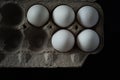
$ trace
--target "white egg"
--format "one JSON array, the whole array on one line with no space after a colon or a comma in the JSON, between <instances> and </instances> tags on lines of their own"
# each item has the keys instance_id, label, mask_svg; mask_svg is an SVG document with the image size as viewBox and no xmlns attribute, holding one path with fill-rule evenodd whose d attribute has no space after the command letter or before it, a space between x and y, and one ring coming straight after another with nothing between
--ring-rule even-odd
<instances>
[{"instance_id":1,"label":"white egg","mask_svg":"<svg viewBox=\"0 0 120 80\"><path fill-rule=\"evenodd\" d=\"M77 18L80 23L81 24L85 27L90 28L96 25L99 19L99 15L96 9L90 6L85 6L81 8L80 8L77 14Z\"/></svg>"},{"instance_id":2,"label":"white egg","mask_svg":"<svg viewBox=\"0 0 120 80\"><path fill-rule=\"evenodd\" d=\"M90 29L85 29L87 30L84 30L80 33L79 34L77 37L77 43L80 49L86 52L90 52L95 50L99 45L100 41L98 34L94 31Z\"/></svg>"},{"instance_id":3,"label":"white egg","mask_svg":"<svg viewBox=\"0 0 120 80\"><path fill-rule=\"evenodd\" d=\"M73 35L70 31L64 29L57 31L52 37L52 38L51 42L53 47L57 50L61 52L66 52L70 51L73 47L75 43L75 39Z\"/></svg>"},{"instance_id":4,"label":"white egg","mask_svg":"<svg viewBox=\"0 0 120 80\"><path fill-rule=\"evenodd\" d=\"M54 11L53 12L53 19L56 24L61 27L68 27L71 23L72 25L72 21L73 22L75 18L75 14L72 8L66 5L63 5L56 7Z\"/></svg>"},{"instance_id":5,"label":"white egg","mask_svg":"<svg viewBox=\"0 0 120 80\"><path fill-rule=\"evenodd\" d=\"M32 5L34 6L30 7L27 13L27 17L28 21L29 22L33 25L37 27L43 26L48 20L49 18L49 13L47 9L48 8L43 7L45 6L39 5Z\"/></svg>"}]
</instances>

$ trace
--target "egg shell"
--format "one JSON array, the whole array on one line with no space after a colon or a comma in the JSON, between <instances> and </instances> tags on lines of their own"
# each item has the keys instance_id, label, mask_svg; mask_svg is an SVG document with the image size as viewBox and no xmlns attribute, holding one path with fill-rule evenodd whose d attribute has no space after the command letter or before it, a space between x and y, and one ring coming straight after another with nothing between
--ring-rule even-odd
<instances>
[{"instance_id":1,"label":"egg shell","mask_svg":"<svg viewBox=\"0 0 120 80\"><path fill-rule=\"evenodd\" d=\"M52 38L51 42L53 47L60 52L66 52L70 51L73 47L75 42L75 40L74 36L70 31L62 29L62 30L57 31L52 37Z\"/></svg>"},{"instance_id":2,"label":"egg shell","mask_svg":"<svg viewBox=\"0 0 120 80\"><path fill-rule=\"evenodd\" d=\"M41 5L32 5L34 6L30 7L27 13L27 18L28 22L37 27L43 26L48 20L49 18L49 13L46 7L45 7Z\"/></svg>"},{"instance_id":3,"label":"egg shell","mask_svg":"<svg viewBox=\"0 0 120 80\"><path fill-rule=\"evenodd\" d=\"M66 5L61 5L57 7L56 7L54 11L53 12L53 19L56 24L61 27L68 27L71 23L72 25L72 21L73 22L75 18L75 14L72 8Z\"/></svg>"},{"instance_id":4,"label":"egg shell","mask_svg":"<svg viewBox=\"0 0 120 80\"><path fill-rule=\"evenodd\" d=\"M77 44L80 49L86 52L90 52L95 50L99 45L100 41L98 34L94 31L90 29L85 29L87 30L84 30L80 33L78 34L77 39Z\"/></svg>"},{"instance_id":5,"label":"egg shell","mask_svg":"<svg viewBox=\"0 0 120 80\"><path fill-rule=\"evenodd\" d=\"M90 6L83 6L85 7L80 8L77 14L77 18L80 24L81 24L85 27L90 28L96 25L99 19L99 15L96 9Z\"/></svg>"}]
</instances>

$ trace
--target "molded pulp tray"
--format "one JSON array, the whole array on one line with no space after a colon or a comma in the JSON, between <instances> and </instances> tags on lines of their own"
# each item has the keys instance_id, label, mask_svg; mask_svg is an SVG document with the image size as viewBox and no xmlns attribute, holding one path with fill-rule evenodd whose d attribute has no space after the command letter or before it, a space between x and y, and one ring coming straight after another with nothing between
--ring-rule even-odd
<instances>
[{"instance_id":1,"label":"molded pulp tray","mask_svg":"<svg viewBox=\"0 0 120 80\"><path fill-rule=\"evenodd\" d=\"M1 14L4 16L1 16L2 20L0 22L0 67L81 67L83 64L88 55L93 54L95 55L97 53L103 48L104 42L103 19L103 12L100 6L94 1L96 0L0 0L0 14ZM73 49L68 52L63 53L56 50L52 47L51 42L51 38L53 34L57 31L61 29L60 27L55 24L51 16L53 11L57 6L61 5L64 4L69 6L74 9L75 15L82 6L88 6L88 5L93 7L98 11L99 15L99 20L97 24L93 27L89 29L91 29L97 32L100 38L100 44L98 48L94 51L90 52L85 52L79 49L77 45L75 44L73 48ZM48 21L41 27L36 27L30 24L27 20L27 11L33 4L39 4L44 6L48 9L50 16L49 21ZM87 29L78 22L76 18L75 18L74 22L67 28L65 28L73 33L75 37L79 34L78 33L85 29ZM13 9L11 10L10 6L7 8L1 8L5 5L7 6L8 3L13 4L18 4L12 6ZM11 17L5 17L2 13L2 10L5 15L9 15L9 12L13 14ZM6 13L7 11L3 10L5 9L8 10L8 13Z\"/></svg>"}]
</instances>

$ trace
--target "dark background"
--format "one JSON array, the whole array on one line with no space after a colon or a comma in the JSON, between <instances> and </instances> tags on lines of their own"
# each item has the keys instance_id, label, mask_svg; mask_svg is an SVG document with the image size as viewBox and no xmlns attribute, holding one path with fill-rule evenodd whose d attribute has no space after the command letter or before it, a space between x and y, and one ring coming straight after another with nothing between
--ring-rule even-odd
<instances>
[{"instance_id":1,"label":"dark background","mask_svg":"<svg viewBox=\"0 0 120 80\"><path fill-rule=\"evenodd\" d=\"M30 75L32 78L30 79L40 78L41 78L40 80L44 78L48 80L49 79L52 77L56 78L57 79L65 79L67 80L73 78L74 80L84 78L91 78L91 77L96 79L97 80L100 78L106 77L110 78L111 77L115 78L113 79L117 78L117 75L119 71L120 66L119 68L120 61L119 60L118 61L120 52L119 48L120 38L119 40L120 34L120 21L119 14L120 9L119 4L120 6L119 0L97 0L97 1L101 6L103 8L105 21L104 24L104 34L105 38L104 47L102 51L98 54L94 55L90 55L85 62L82 68L66 68L48 69L41 68L37 69L38 68L32 69L15 69L15 68L11 70L7 69L2 69L1 68L0 73L3 72L6 76L6 73L13 75L13 78L17 77L17 73L19 73L20 76L23 75L26 77L28 76L30 78ZM11 72L15 73L16 74L11 74ZM22 77L19 77L20 80ZM10 75L9 77L11 77ZM113 77L114 76L116 77Z\"/></svg>"}]
</instances>

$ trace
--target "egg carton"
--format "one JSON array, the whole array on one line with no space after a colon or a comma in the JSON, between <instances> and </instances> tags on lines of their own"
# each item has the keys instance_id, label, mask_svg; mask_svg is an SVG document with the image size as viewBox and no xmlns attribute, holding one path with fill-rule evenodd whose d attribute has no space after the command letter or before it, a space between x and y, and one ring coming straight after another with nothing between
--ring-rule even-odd
<instances>
[{"instance_id":1,"label":"egg carton","mask_svg":"<svg viewBox=\"0 0 120 80\"><path fill-rule=\"evenodd\" d=\"M49 67L47 68L53 67L51 68L60 67L81 67L88 56L88 55L95 54L100 52L104 45L104 33L103 29L104 19L103 12L99 4L96 3L95 0L1 0L0 3L0 67ZM95 31L99 35L100 41L98 48L93 51L89 52L86 52L82 50L78 47L76 43L75 44L73 48L70 51L66 52L61 52L54 49L51 43L51 39L53 35L56 31L60 30L63 29L68 30L73 33L74 37L76 38L78 34L82 31L86 29L90 29ZM68 27L66 28L62 28L55 24L52 17L53 10L58 6L63 4L66 5L70 6L74 11L76 17L76 14L81 7L86 6L91 6L95 8L98 11L99 15L99 20L95 26L91 28L87 28L83 26L79 22L75 16L75 18L74 22ZM44 6L48 9L50 16L49 15L49 20L41 27L36 27L30 24L27 19L27 12L30 7L35 4L39 4ZM13 4L11 5L6 5L8 4Z\"/></svg>"}]
</instances>

